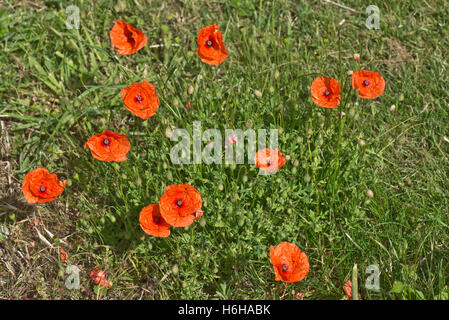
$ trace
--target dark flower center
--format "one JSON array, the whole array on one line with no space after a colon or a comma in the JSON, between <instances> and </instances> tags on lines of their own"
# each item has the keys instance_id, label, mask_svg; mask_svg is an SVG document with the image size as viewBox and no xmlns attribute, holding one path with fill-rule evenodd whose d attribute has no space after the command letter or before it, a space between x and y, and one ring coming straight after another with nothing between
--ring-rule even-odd
<instances>
[{"instance_id":1,"label":"dark flower center","mask_svg":"<svg viewBox=\"0 0 449 320\"><path fill-rule=\"evenodd\" d=\"M160 218L158 217L153 217L153 220L156 224L160 222Z\"/></svg>"},{"instance_id":2,"label":"dark flower center","mask_svg":"<svg viewBox=\"0 0 449 320\"><path fill-rule=\"evenodd\" d=\"M287 264L282 264L282 271L285 272L289 270L287 269L289 269Z\"/></svg>"},{"instance_id":3,"label":"dark flower center","mask_svg":"<svg viewBox=\"0 0 449 320\"><path fill-rule=\"evenodd\" d=\"M104 146L106 146L110 145L110 140L108 138L104 138L102 142Z\"/></svg>"},{"instance_id":4,"label":"dark flower center","mask_svg":"<svg viewBox=\"0 0 449 320\"><path fill-rule=\"evenodd\" d=\"M184 204L183 203L182 199L178 199L176 203L177 208L178 207L180 207Z\"/></svg>"},{"instance_id":5,"label":"dark flower center","mask_svg":"<svg viewBox=\"0 0 449 320\"><path fill-rule=\"evenodd\" d=\"M370 81L368 80L363 80L362 84L364 85L362 86L368 87L370 85Z\"/></svg>"},{"instance_id":6,"label":"dark flower center","mask_svg":"<svg viewBox=\"0 0 449 320\"><path fill-rule=\"evenodd\" d=\"M268 166L271 166L272 164L271 160L268 160L267 163Z\"/></svg>"},{"instance_id":7,"label":"dark flower center","mask_svg":"<svg viewBox=\"0 0 449 320\"><path fill-rule=\"evenodd\" d=\"M138 93L135 97L136 102L141 103L143 100L142 96L139 94Z\"/></svg>"},{"instance_id":8,"label":"dark flower center","mask_svg":"<svg viewBox=\"0 0 449 320\"><path fill-rule=\"evenodd\" d=\"M134 40L132 32L128 32L126 35L126 36L128 40L128 42L134 43L135 42L135 38Z\"/></svg>"},{"instance_id":9,"label":"dark flower center","mask_svg":"<svg viewBox=\"0 0 449 320\"><path fill-rule=\"evenodd\" d=\"M213 46L213 42L211 40L207 40L206 42L206 46L208 47L212 47Z\"/></svg>"},{"instance_id":10,"label":"dark flower center","mask_svg":"<svg viewBox=\"0 0 449 320\"><path fill-rule=\"evenodd\" d=\"M43 185L39 187L39 191L42 193L45 193L47 189L45 189L47 188Z\"/></svg>"}]
</instances>

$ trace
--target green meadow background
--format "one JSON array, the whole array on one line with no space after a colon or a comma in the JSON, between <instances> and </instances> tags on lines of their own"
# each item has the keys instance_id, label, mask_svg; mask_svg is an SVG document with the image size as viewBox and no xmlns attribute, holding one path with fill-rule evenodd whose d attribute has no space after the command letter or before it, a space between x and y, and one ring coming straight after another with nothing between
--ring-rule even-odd
<instances>
[{"instance_id":1,"label":"green meadow background","mask_svg":"<svg viewBox=\"0 0 449 320\"><path fill-rule=\"evenodd\" d=\"M295 293L304 292L302 299L347 299L343 287L357 263L361 299L449 299L448 222L449 81L448 77L449 3L445 0L422 1L336 0L353 10L322 1L222 1L39 1L0 1L0 223L8 228L10 235L0 234L0 299L294 299ZM200 121L203 129L279 129L279 149L290 159L275 175L261 176L254 165L172 165L169 152L176 143L169 140L171 126L192 130L193 121ZM202 193L204 216L187 228L173 228L170 237L165 239L146 236L138 224L138 214L144 206L157 202L168 184L189 183ZM275 282L268 247L283 241L295 242L309 257L310 271L304 280L291 284ZM38 206L26 204L20 188L26 173L41 166L69 180L64 193L52 202ZM127 161L120 163L99 162L83 146L89 137L106 129L127 134L132 146ZM119 95L122 87L145 80L154 84L161 103L156 115L144 121L126 110ZM198 30L213 23L220 27L229 56L220 66L205 65L196 54ZM116 19L124 20L145 33L149 44L131 56L116 55L108 35ZM336 78L344 86L343 103L336 109L325 109L312 104L309 86L318 75ZM347 71L365 69L380 72L386 81L385 94L374 100L356 99ZM112 289L102 291L89 280L89 272L98 264L106 273ZM369 30L365 24L368 5L378 5L380 12L380 29ZM378 265L380 272L380 290L368 290L365 285L369 265ZM80 288L71 290L65 287L67 265L79 267ZM77 5L80 16L79 30L66 28L67 6ZM60 260L59 248L67 251L68 261ZM354 61L354 53L360 54L360 61Z\"/></svg>"}]
</instances>

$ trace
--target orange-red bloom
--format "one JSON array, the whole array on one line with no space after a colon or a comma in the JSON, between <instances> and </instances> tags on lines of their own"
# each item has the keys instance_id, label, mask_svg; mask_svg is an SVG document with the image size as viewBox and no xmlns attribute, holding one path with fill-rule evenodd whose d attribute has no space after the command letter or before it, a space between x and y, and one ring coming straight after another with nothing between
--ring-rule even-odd
<instances>
[{"instance_id":1,"label":"orange-red bloom","mask_svg":"<svg viewBox=\"0 0 449 320\"><path fill-rule=\"evenodd\" d=\"M297 293L293 296L297 299L301 299L304 295L304 293L303 292L299 292Z\"/></svg>"},{"instance_id":2,"label":"orange-red bloom","mask_svg":"<svg viewBox=\"0 0 449 320\"><path fill-rule=\"evenodd\" d=\"M151 204L148 206L143 208L140 213L139 218L140 225L143 231L148 234L157 237L168 237L170 234L170 226L164 219L161 215L158 204Z\"/></svg>"},{"instance_id":3,"label":"orange-red bloom","mask_svg":"<svg viewBox=\"0 0 449 320\"><path fill-rule=\"evenodd\" d=\"M380 73L367 70L359 70L352 73L352 83L353 89L358 89L358 96L362 98L369 99L373 99L379 97L384 92L385 86L385 81Z\"/></svg>"},{"instance_id":4,"label":"orange-red bloom","mask_svg":"<svg viewBox=\"0 0 449 320\"><path fill-rule=\"evenodd\" d=\"M121 93L121 97L125 106L130 112L139 117L143 119L146 119L154 115L157 110L159 106L160 102L156 93L155 87L151 83L144 81L140 83L134 83L127 87L123 88Z\"/></svg>"},{"instance_id":5,"label":"orange-red bloom","mask_svg":"<svg viewBox=\"0 0 449 320\"><path fill-rule=\"evenodd\" d=\"M277 149L265 148L267 149L262 149L257 152L255 156L255 160L256 166L262 170L269 172L273 172L279 169L286 164L286 160L284 156L283 156L281 152Z\"/></svg>"},{"instance_id":6,"label":"orange-red bloom","mask_svg":"<svg viewBox=\"0 0 449 320\"><path fill-rule=\"evenodd\" d=\"M198 47L197 54L201 59L204 63L212 65L217 65L222 63L228 56L225 46L222 39L222 34L219 30L217 25L213 24L208 26L201 29L197 37Z\"/></svg>"},{"instance_id":7,"label":"orange-red bloom","mask_svg":"<svg viewBox=\"0 0 449 320\"><path fill-rule=\"evenodd\" d=\"M101 286L105 286L109 288L111 288L111 286L108 282L106 278L106 274L105 271L101 270L100 270L99 266L98 266L94 268L89 275L90 278L92 279L93 283Z\"/></svg>"},{"instance_id":8,"label":"orange-red bloom","mask_svg":"<svg viewBox=\"0 0 449 320\"><path fill-rule=\"evenodd\" d=\"M340 104L341 96L341 90L340 85L336 79L320 76L314 80L311 86L311 92L312 100L316 105L327 108L336 108Z\"/></svg>"},{"instance_id":9,"label":"orange-red bloom","mask_svg":"<svg viewBox=\"0 0 449 320\"><path fill-rule=\"evenodd\" d=\"M23 182L22 187L23 194L27 202L31 204L36 203L43 203L48 202L53 200L64 191L64 188L68 181L59 181L56 174L50 174L47 169L42 168L38 168L29 172L25 177Z\"/></svg>"},{"instance_id":10,"label":"orange-red bloom","mask_svg":"<svg viewBox=\"0 0 449 320\"><path fill-rule=\"evenodd\" d=\"M60 253L60 257L62 261L66 261L67 259L67 254L61 247L59 251Z\"/></svg>"},{"instance_id":11,"label":"orange-red bloom","mask_svg":"<svg viewBox=\"0 0 449 320\"><path fill-rule=\"evenodd\" d=\"M346 294L351 301L352 299L352 282L349 280L345 282L344 288L343 288ZM359 292L359 299L361 299L361 295Z\"/></svg>"},{"instance_id":12,"label":"orange-red bloom","mask_svg":"<svg viewBox=\"0 0 449 320\"><path fill-rule=\"evenodd\" d=\"M121 134L108 131L103 132L92 136L85 144L85 148L91 149L91 153L94 158L101 161L112 161L121 162L127 160L126 155L130 149L130 144L125 134Z\"/></svg>"},{"instance_id":13,"label":"orange-red bloom","mask_svg":"<svg viewBox=\"0 0 449 320\"><path fill-rule=\"evenodd\" d=\"M164 193L160 199L159 204L160 213L167 223L175 227L185 227L191 224L203 214L198 212L202 206L202 201L200 192L193 187L187 184L182 184L180 185L171 185L167 186Z\"/></svg>"},{"instance_id":14,"label":"orange-red bloom","mask_svg":"<svg viewBox=\"0 0 449 320\"><path fill-rule=\"evenodd\" d=\"M110 38L115 50L118 54L129 55L135 53L147 44L147 39L141 30L137 29L133 27L129 24L125 22L120 20L116 20L114 25L110 32Z\"/></svg>"},{"instance_id":15,"label":"orange-red bloom","mask_svg":"<svg viewBox=\"0 0 449 320\"><path fill-rule=\"evenodd\" d=\"M309 262L306 254L299 249L299 247L292 243L286 242L282 242L274 248L270 245L270 260L273 265L275 274L275 280L278 281L280 280L286 283L296 282L305 278L309 271Z\"/></svg>"}]
</instances>

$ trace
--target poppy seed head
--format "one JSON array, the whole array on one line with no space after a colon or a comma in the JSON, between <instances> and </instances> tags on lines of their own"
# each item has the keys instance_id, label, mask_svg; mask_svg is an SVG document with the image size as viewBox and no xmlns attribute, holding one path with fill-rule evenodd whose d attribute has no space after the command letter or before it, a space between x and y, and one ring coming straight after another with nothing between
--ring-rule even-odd
<instances>
[{"instance_id":1,"label":"poppy seed head","mask_svg":"<svg viewBox=\"0 0 449 320\"><path fill-rule=\"evenodd\" d=\"M211 40L207 40L206 42L206 46L208 47L212 47L213 43Z\"/></svg>"},{"instance_id":2,"label":"poppy seed head","mask_svg":"<svg viewBox=\"0 0 449 320\"><path fill-rule=\"evenodd\" d=\"M288 270L289 269L287 264L282 264L282 270L283 272L287 272Z\"/></svg>"},{"instance_id":3,"label":"poppy seed head","mask_svg":"<svg viewBox=\"0 0 449 320\"><path fill-rule=\"evenodd\" d=\"M183 203L182 199L178 199L176 203L177 208L178 207L181 207Z\"/></svg>"},{"instance_id":4,"label":"poppy seed head","mask_svg":"<svg viewBox=\"0 0 449 320\"><path fill-rule=\"evenodd\" d=\"M47 190L45 186L43 186L43 185L39 187L39 191L42 193L46 192L46 190Z\"/></svg>"},{"instance_id":5,"label":"poppy seed head","mask_svg":"<svg viewBox=\"0 0 449 320\"><path fill-rule=\"evenodd\" d=\"M368 80L363 80L362 85L366 87L368 87L370 85L370 81Z\"/></svg>"},{"instance_id":6,"label":"poppy seed head","mask_svg":"<svg viewBox=\"0 0 449 320\"><path fill-rule=\"evenodd\" d=\"M110 140L108 138L104 138L102 142L103 144L103 145L107 146L110 145Z\"/></svg>"},{"instance_id":7,"label":"poppy seed head","mask_svg":"<svg viewBox=\"0 0 449 320\"><path fill-rule=\"evenodd\" d=\"M132 32L129 32L126 36L129 42L130 42L134 41Z\"/></svg>"}]
</instances>

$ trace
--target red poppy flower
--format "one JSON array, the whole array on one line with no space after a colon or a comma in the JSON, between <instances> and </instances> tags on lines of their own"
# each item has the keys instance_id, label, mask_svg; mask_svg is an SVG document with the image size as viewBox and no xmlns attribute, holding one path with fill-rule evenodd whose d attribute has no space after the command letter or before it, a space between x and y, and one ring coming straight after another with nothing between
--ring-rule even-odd
<instances>
[{"instance_id":1,"label":"red poppy flower","mask_svg":"<svg viewBox=\"0 0 449 320\"><path fill-rule=\"evenodd\" d=\"M56 174L50 174L47 169L42 168L38 168L29 172L25 177L23 182L22 187L23 194L27 202L31 204L36 203L43 203L48 202L53 200L64 191L67 181L59 181Z\"/></svg>"},{"instance_id":2,"label":"red poppy flower","mask_svg":"<svg viewBox=\"0 0 449 320\"><path fill-rule=\"evenodd\" d=\"M301 299L304 295L304 293L303 292L299 292L297 293L293 296L297 299Z\"/></svg>"},{"instance_id":3,"label":"red poppy flower","mask_svg":"<svg viewBox=\"0 0 449 320\"><path fill-rule=\"evenodd\" d=\"M311 86L311 92L312 100L316 105L327 108L336 108L340 104L341 96L341 90L340 85L336 80L332 78L328 78L321 76L314 80Z\"/></svg>"},{"instance_id":4,"label":"red poppy flower","mask_svg":"<svg viewBox=\"0 0 449 320\"><path fill-rule=\"evenodd\" d=\"M203 213L199 214L198 213L202 206L202 201L200 192L193 187L187 184L182 184L180 185L171 185L167 186L164 193L160 199L159 204L160 213L167 223L175 227L186 227L193 223L193 221L200 217Z\"/></svg>"},{"instance_id":5,"label":"red poppy flower","mask_svg":"<svg viewBox=\"0 0 449 320\"><path fill-rule=\"evenodd\" d=\"M309 271L309 262L306 254L299 249L299 247L292 243L286 242L282 242L274 248L270 245L270 260L273 265L275 274L275 281L282 281L286 283L296 282L305 278Z\"/></svg>"},{"instance_id":6,"label":"red poppy flower","mask_svg":"<svg viewBox=\"0 0 449 320\"><path fill-rule=\"evenodd\" d=\"M369 99L373 99L379 97L384 92L385 86L385 81L380 73L367 70L360 70L352 73L352 83L353 89L358 89L358 96L362 98Z\"/></svg>"},{"instance_id":7,"label":"red poppy flower","mask_svg":"<svg viewBox=\"0 0 449 320\"><path fill-rule=\"evenodd\" d=\"M157 237L168 237L170 234L170 226L164 219L161 215L159 209L159 204L151 204L148 206L143 208L140 213L139 218L140 225L143 231L148 234Z\"/></svg>"},{"instance_id":8,"label":"red poppy flower","mask_svg":"<svg viewBox=\"0 0 449 320\"><path fill-rule=\"evenodd\" d=\"M90 278L92 279L93 283L98 285L105 286L109 288L111 288L111 286L106 279L106 275L105 271L99 269L99 266L98 266L94 268L89 275Z\"/></svg>"},{"instance_id":9,"label":"red poppy flower","mask_svg":"<svg viewBox=\"0 0 449 320\"><path fill-rule=\"evenodd\" d=\"M160 102L156 94L156 89L150 82L144 81L140 83L134 83L129 86L122 89L121 93L121 97L123 101L125 106L130 112L139 117L143 119L146 119L154 115L157 110L159 106Z\"/></svg>"},{"instance_id":10,"label":"red poppy flower","mask_svg":"<svg viewBox=\"0 0 449 320\"><path fill-rule=\"evenodd\" d=\"M345 282L344 288L343 288L346 294L351 301L352 299L352 282L349 280ZM361 299L361 295L359 292L359 299Z\"/></svg>"},{"instance_id":11,"label":"red poppy flower","mask_svg":"<svg viewBox=\"0 0 449 320\"><path fill-rule=\"evenodd\" d=\"M222 34L219 30L217 25L213 24L208 26L201 29L197 37L198 47L197 54L201 59L204 63L212 65L217 65L222 63L228 56L225 46L222 39Z\"/></svg>"},{"instance_id":12,"label":"red poppy flower","mask_svg":"<svg viewBox=\"0 0 449 320\"><path fill-rule=\"evenodd\" d=\"M267 149L262 149L257 152L255 156L255 160L256 166L262 170L269 172L274 172L284 166L286 162L285 158L279 150L277 149L265 148Z\"/></svg>"},{"instance_id":13,"label":"red poppy flower","mask_svg":"<svg viewBox=\"0 0 449 320\"><path fill-rule=\"evenodd\" d=\"M103 132L92 136L85 144L85 148L91 149L91 153L94 158L101 161L112 161L121 162L127 160L126 155L130 149L130 144L125 134L121 134L108 131Z\"/></svg>"},{"instance_id":14,"label":"red poppy flower","mask_svg":"<svg viewBox=\"0 0 449 320\"><path fill-rule=\"evenodd\" d=\"M116 20L114 25L110 32L110 38L115 50L118 54L129 55L135 53L147 44L147 39L141 30L137 29L133 27L129 24L125 22L120 20Z\"/></svg>"},{"instance_id":15,"label":"red poppy flower","mask_svg":"<svg viewBox=\"0 0 449 320\"><path fill-rule=\"evenodd\" d=\"M59 251L60 253L60 257L62 261L66 261L67 259L67 254L61 247Z\"/></svg>"}]
</instances>

